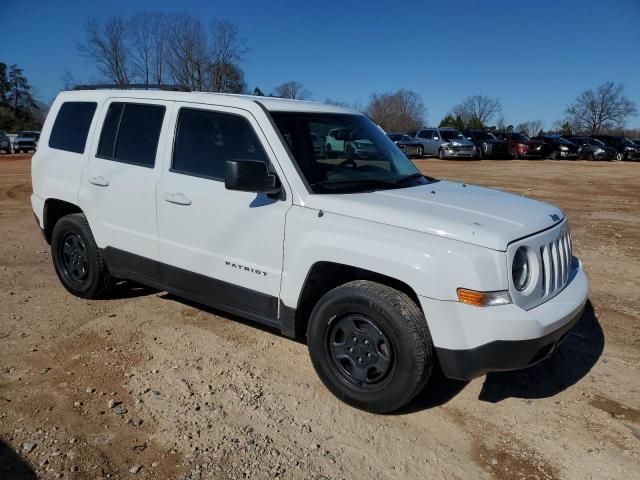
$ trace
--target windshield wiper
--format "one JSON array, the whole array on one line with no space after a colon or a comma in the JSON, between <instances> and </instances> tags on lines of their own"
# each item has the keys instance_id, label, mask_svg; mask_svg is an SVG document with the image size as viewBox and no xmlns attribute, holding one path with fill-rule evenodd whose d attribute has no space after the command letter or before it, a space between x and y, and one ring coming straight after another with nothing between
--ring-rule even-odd
<instances>
[{"instance_id":1,"label":"windshield wiper","mask_svg":"<svg viewBox=\"0 0 640 480\"><path fill-rule=\"evenodd\" d=\"M361 179L339 180L326 180L315 182L309 185L312 187L318 186L325 187L335 187L337 188L352 185L368 185L382 187L396 187L405 182L423 177L423 175L419 173L415 173L398 178L392 179Z\"/></svg>"}]
</instances>

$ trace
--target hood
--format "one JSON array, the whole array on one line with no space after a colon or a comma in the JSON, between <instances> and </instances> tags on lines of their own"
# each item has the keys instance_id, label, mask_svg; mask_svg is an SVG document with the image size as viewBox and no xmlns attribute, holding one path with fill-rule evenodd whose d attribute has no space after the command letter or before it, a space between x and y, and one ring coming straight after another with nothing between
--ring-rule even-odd
<instances>
[{"instance_id":1,"label":"hood","mask_svg":"<svg viewBox=\"0 0 640 480\"><path fill-rule=\"evenodd\" d=\"M408 188L352 194L327 195L310 195L307 205L311 208L444 237L496 250L504 251L510 242L546 229L563 220L564 214L558 207L522 196L493 189L445 181Z\"/></svg>"}]
</instances>

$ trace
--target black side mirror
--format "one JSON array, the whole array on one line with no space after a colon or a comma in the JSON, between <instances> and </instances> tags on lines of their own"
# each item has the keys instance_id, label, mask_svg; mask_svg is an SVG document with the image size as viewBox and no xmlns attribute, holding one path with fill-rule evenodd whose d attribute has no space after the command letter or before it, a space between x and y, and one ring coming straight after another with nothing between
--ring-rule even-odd
<instances>
[{"instance_id":1,"label":"black side mirror","mask_svg":"<svg viewBox=\"0 0 640 480\"><path fill-rule=\"evenodd\" d=\"M225 185L225 189L268 194L278 194L281 190L281 186L278 177L274 174L270 173L266 163L257 160L240 159L236 160L226 160Z\"/></svg>"}]
</instances>

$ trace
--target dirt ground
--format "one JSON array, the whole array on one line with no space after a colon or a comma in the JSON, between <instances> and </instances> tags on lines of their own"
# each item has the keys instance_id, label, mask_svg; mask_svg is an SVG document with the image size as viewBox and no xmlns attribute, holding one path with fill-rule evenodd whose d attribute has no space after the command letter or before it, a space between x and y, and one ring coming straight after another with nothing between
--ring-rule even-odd
<instances>
[{"instance_id":1,"label":"dirt ground","mask_svg":"<svg viewBox=\"0 0 640 480\"><path fill-rule=\"evenodd\" d=\"M524 371L489 375L467 383L448 381L437 374L418 398L400 413L383 416L364 413L337 401L322 385L312 369L305 345L221 313L199 308L168 294L130 285L120 286L112 300L88 301L74 298L63 289L54 273L48 248L37 229L29 204L30 184L28 156L0 156L0 479L58 478L85 479L109 478L202 479L274 478L293 479L571 479L640 478L640 448L640 164L537 161L417 161L421 169L430 175L505 189L556 203L566 210L571 220L575 253L583 260L591 280L590 304L574 331L551 359Z\"/></svg>"}]
</instances>

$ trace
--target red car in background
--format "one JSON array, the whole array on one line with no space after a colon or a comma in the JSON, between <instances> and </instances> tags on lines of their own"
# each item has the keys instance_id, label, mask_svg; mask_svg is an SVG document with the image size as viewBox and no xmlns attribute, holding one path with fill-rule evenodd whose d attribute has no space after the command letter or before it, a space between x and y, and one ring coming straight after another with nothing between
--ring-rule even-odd
<instances>
[{"instance_id":1,"label":"red car in background","mask_svg":"<svg viewBox=\"0 0 640 480\"><path fill-rule=\"evenodd\" d=\"M499 132L494 134L498 139L507 141L509 145L510 156L515 159L524 158L543 158L543 145L541 141L531 140L526 134L511 132Z\"/></svg>"}]
</instances>

